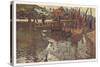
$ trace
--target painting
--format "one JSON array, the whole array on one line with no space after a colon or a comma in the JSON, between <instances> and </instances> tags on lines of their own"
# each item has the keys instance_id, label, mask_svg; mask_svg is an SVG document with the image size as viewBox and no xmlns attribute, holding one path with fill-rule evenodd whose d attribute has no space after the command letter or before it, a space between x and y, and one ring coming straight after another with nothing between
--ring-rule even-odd
<instances>
[{"instance_id":1,"label":"painting","mask_svg":"<svg viewBox=\"0 0 100 67\"><path fill-rule=\"evenodd\" d=\"M78 5L79 6L70 5L70 6L66 4L64 5L60 5L40 3L16 3L16 7L15 11L16 21L15 20L16 26L16 52L16 59L15 57L16 61L14 61L18 64L23 63L30 63L49 62L64 61L77 60L81 60L96 59L96 9L95 7Z\"/></svg>"}]
</instances>

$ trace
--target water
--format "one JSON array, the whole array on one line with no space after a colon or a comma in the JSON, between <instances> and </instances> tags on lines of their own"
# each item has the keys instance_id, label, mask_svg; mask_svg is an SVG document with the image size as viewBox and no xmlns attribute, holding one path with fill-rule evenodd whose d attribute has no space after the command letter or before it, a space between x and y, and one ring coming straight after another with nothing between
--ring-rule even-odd
<instances>
[{"instance_id":1,"label":"water","mask_svg":"<svg viewBox=\"0 0 100 67\"><path fill-rule=\"evenodd\" d=\"M24 25L26 26L22 26L19 24L17 24L21 26L18 26L17 27L17 63L27 63L36 62L53 61L68 60L83 59L90 57L90 55L86 53L88 51L87 46L87 42L88 42L85 37L86 36L81 37L80 41L79 39L77 46L78 45L76 49L76 47L72 46L71 37L71 35L69 35L70 33L63 34L63 32L58 30L59 31L55 31L43 29L39 28L41 29L35 29L29 28L28 30L28 26ZM77 53L75 50L77 49ZM76 57L75 55L77 55L77 59ZM22 22L21 24L23 25ZM69 36L66 35L68 34Z\"/></svg>"}]
</instances>

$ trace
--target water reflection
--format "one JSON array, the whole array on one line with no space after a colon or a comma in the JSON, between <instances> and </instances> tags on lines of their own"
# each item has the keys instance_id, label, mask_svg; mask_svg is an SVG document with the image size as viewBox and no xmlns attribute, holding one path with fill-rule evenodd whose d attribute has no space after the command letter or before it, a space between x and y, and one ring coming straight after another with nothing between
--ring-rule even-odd
<instances>
[{"instance_id":1,"label":"water reflection","mask_svg":"<svg viewBox=\"0 0 100 67\"><path fill-rule=\"evenodd\" d=\"M20 63L20 62L23 63L40 62L44 61L53 61L68 60L83 59L89 58L92 56L89 54L87 54L88 49L87 46L87 42L88 42L85 35L82 36L77 43L77 47L73 46L73 44L71 40L71 35L73 35L69 32L65 33L62 31L55 31L43 29L44 30L39 29L35 29L33 30L32 28L31 32L28 32L28 30L23 32L20 30L18 30L18 33L17 33L19 39L20 37L18 34L19 33L21 34L22 33L24 37L23 36L21 40L24 40L24 43L19 41L17 43L20 45L17 45L18 50L17 51L17 62ZM28 34L28 38L27 36Z\"/></svg>"}]
</instances>

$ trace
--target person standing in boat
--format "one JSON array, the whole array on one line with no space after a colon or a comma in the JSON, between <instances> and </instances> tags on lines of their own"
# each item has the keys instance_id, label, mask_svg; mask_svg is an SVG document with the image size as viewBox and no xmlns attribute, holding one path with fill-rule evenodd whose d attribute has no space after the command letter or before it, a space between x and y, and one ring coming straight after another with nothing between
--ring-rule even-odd
<instances>
[{"instance_id":1,"label":"person standing in boat","mask_svg":"<svg viewBox=\"0 0 100 67\"><path fill-rule=\"evenodd\" d=\"M34 9L36 8L32 8L32 10L33 20L34 24L35 22L38 23L38 12Z\"/></svg>"}]
</instances>

